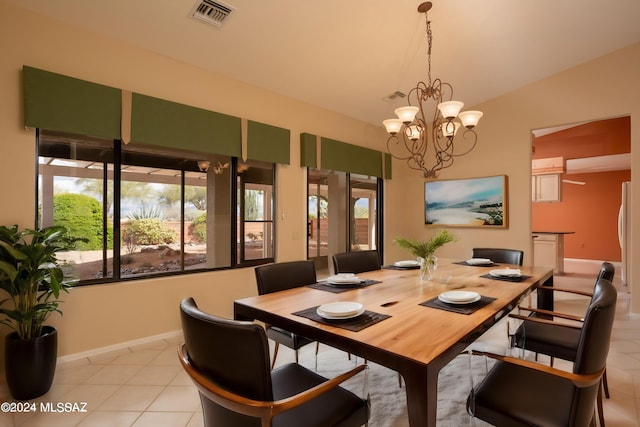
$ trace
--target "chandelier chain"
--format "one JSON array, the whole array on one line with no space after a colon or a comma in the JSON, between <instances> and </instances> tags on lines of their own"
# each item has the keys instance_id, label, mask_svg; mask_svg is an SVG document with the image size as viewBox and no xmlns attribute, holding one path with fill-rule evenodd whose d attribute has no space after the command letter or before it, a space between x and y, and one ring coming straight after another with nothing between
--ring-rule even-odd
<instances>
[{"instance_id":1,"label":"chandelier chain","mask_svg":"<svg viewBox=\"0 0 640 427\"><path fill-rule=\"evenodd\" d=\"M427 72L428 80L428 87L432 87L431 68L431 60L432 42L433 38L432 37L431 24L428 17L427 13L425 12L426 29L427 41L427 52L428 74Z\"/></svg>"}]
</instances>

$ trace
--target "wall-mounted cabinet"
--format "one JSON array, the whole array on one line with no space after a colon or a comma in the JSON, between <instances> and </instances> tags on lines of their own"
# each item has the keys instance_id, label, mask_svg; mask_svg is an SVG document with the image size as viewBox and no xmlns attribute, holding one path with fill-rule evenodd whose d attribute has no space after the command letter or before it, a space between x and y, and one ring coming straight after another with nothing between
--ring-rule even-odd
<instances>
[{"instance_id":1,"label":"wall-mounted cabinet","mask_svg":"<svg viewBox=\"0 0 640 427\"><path fill-rule=\"evenodd\" d=\"M561 201L562 195L562 174L558 173L554 173L550 174L546 174L532 175L532 202L557 202Z\"/></svg>"},{"instance_id":2,"label":"wall-mounted cabinet","mask_svg":"<svg viewBox=\"0 0 640 427\"><path fill-rule=\"evenodd\" d=\"M557 202L561 201L562 195L562 175L565 171L565 162L563 157L554 157L552 158L532 159L532 202Z\"/></svg>"}]
</instances>

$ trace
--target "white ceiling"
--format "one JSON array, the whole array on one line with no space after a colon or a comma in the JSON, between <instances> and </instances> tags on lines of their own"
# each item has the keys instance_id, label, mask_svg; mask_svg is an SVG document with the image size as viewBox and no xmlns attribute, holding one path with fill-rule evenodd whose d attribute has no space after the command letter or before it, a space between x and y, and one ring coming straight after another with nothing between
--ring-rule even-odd
<instances>
[{"instance_id":1,"label":"white ceiling","mask_svg":"<svg viewBox=\"0 0 640 427\"><path fill-rule=\"evenodd\" d=\"M426 80L426 42L424 17L417 12L418 0L223 0L235 9L221 28L216 28L189 17L196 0L8 0L23 7L228 76L377 125L404 102L389 103L382 98L397 90L407 92L420 80ZM640 0L435 0L429 16L433 28L432 76L454 85L454 97L471 106L488 100L532 82L640 41Z\"/></svg>"}]
</instances>

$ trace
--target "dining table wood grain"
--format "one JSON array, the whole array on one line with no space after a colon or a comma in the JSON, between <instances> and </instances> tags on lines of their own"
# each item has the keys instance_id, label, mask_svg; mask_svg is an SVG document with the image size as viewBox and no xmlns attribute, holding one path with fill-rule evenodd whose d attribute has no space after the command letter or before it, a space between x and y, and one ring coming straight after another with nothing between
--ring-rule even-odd
<instances>
[{"instance_id":1,"label":"dining table wood grain","mask_svg":"<svg viewBox=\"0 0 640 427\"><path fill-rule=\"evenodd\" d=\"M410 426L435 426L437 413L437 384L439 371L492 326L516 307L519 302L538 287L553 285L553 272L550 268L519 266L502 264L492 267L462 265L454 260L439 259L437 278L431 281L421 280L419 270L387 269L359 273L358 277L364 280L374 280L380 283L339 293L333 293L305 286L269 294L244 298L234 301L234 317L239 320L256 320L280 327L387 367L400 373L405 382L409 422ZM311 320L293 313L312 307L338 301L354 301L363 304L366 310L391 316L384 320L356 332ZM472 291L496 299L469 315L423 306L422 303L448 290ZM520 281L505 281L482 277L493 268L518 268L527 279Z\"/></svg>"}]
</instances>

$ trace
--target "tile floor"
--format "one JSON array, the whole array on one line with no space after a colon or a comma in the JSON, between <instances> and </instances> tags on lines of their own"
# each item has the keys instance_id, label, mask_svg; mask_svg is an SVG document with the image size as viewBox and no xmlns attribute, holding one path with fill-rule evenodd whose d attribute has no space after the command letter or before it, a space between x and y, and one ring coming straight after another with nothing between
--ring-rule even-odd
<instances>
[{"instance_id":1,"label":"tile floor","mask_svg":"<svg viewBox=\"0 0 640 427\"><path fill-rule=\"evenodd\" d=\"M195 388L179 366L176 351L181 339L176 337L122 350L59 365L52 389L49 393L35 401L37 406L42 402L66 402L75 403L86 402L86 412L56 413L38 411L18 414L0 413L0 426L15 427L48 426L108 427L125 426L149 426L194 427L203 425L199 399ZM628 315L628 294L622 288L619 294L618 315L615 323L608 362L608 374L611 398L605 401L605 416L608 427L640 425L640 315ZM576 274L568 274L555 280L556 286L564 285L590 290L593 286L593 277ZM557 299L556 310L584 312L585 300ZM11 402L4 383L0 388L0 402ZM287 349L281 349L279 359L292 358Z\"/></svg>"}]
</instances>

